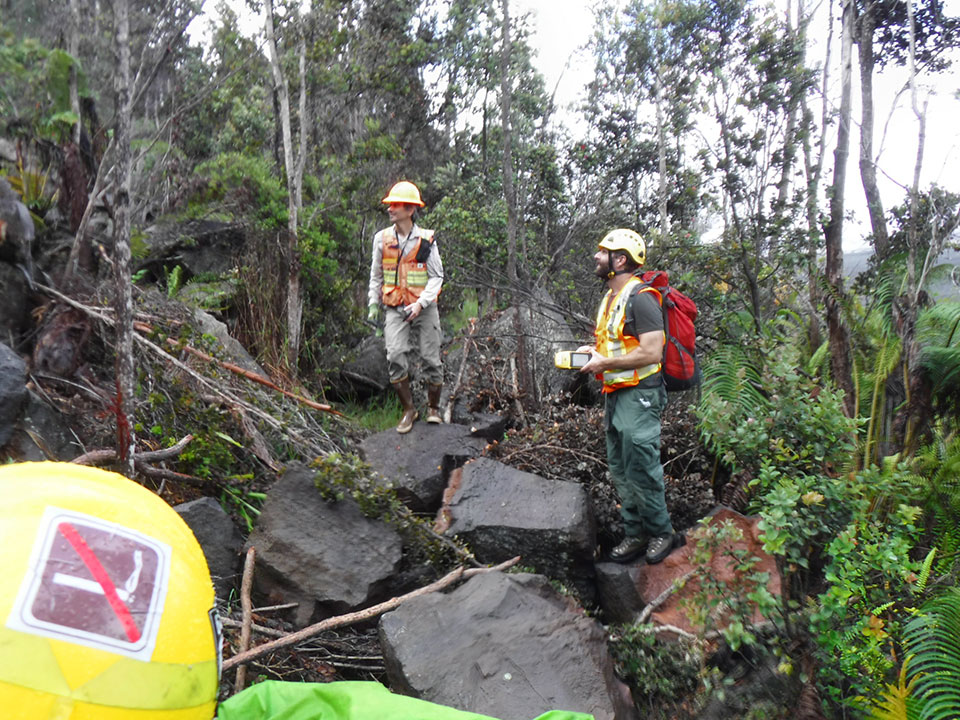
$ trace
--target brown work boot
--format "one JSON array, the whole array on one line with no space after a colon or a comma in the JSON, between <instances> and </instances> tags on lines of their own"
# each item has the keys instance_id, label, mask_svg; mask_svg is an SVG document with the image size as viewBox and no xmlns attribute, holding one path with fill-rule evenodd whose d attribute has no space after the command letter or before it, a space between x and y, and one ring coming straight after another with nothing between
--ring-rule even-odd
<instances>
[{"instance_id":1,"label":"brown work boot","mask_svg":"<svg viewBox=\"0 0 960 720\"><path fill-rule=\"evenodd\" d=\"M418 415L413 402L409 379L393 383L404 411L401 419L396 428L397 432L403 434L410 432Z\"/></svg>"},{"instance_id":2,"label":"brown work boot","mask_svg":"<svg viewBox=\"0 0 960 720\"><path fill-rule=\"evenodd\" d=\"M436 385L430 384L428 387L428 410L426 419L426 423L437 424L442 424L442 417L440 411L440 398L442 389L442 385Z\"/></svg>"}]
</instances>

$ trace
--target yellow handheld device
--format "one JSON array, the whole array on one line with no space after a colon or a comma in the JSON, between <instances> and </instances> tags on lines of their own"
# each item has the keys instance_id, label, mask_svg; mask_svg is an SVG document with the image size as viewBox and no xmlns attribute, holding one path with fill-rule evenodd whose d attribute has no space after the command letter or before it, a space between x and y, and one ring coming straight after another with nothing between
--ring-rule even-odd
<instances>
[{"instance_id":1,"label":"yellow handheld device","mask_svg":"<svg viewBox=\"0 0 960 720\"><path fill-rule=\"evenodd\" d=\"M587 364L591 358L591 354L587 352L564 351L560 351L555 354L555 367L562 369L576 369L581 368Z\"/></svg>"}]
</instances>

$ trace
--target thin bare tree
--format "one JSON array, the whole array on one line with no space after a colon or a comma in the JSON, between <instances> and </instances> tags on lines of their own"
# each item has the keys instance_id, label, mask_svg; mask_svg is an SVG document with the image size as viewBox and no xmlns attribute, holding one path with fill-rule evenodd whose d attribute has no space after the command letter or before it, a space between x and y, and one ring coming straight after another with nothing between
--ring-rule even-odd
<instances>
[{"instance_id":1,"label":"thin bare tree","mask_svg":"<svg viewBox=\"0 0 960 720\"><path fill-rule=\"evenodd\" d=\"M306 111L305 54L305 43L301 29L298 45L301 94L299 106L301 114L299 128L301 139L299 157L295 162L291 120L289 83L281 66L276 40L273 0L266 0L264 5L266 42L279 108L283 150L284 169L286 174L288 193L288 226L286 247L287 261L287 357L288 369L295 372L299 353L302 312L302 299L300 285L300 265L298 255L299 212L302 204L302 182L305 160Z\"/></svg>"}]
</instances>

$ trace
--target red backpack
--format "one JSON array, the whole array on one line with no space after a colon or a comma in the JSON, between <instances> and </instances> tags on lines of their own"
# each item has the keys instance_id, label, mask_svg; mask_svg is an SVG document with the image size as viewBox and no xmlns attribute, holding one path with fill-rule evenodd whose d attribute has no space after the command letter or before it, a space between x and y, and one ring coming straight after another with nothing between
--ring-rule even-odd
<instances>
[{"instance_id":1,"label":"red backpack","mask_svg":"<svg viewBox=\"0 0 960 720\"><path fill-rule=\"evenodd\" d=\"M666 389L670 391L686 390L697 386L700 381L699 364L696 355L695 341L696 333L694 325L698 312L696 304L684 294L669 285L669 277L665 271L648 271L638 275L642 282L660 293L665 335L666 338L662 362L662 372Z\"/></svg>"}]
</instances>

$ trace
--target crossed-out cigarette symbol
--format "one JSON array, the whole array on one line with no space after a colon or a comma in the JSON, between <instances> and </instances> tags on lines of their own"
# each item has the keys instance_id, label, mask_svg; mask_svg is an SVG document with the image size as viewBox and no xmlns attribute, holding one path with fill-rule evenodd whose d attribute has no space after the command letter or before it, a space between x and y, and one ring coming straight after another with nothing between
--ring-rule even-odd
<instances>
[{"instance_id":1,"label":"crossed-out cigarette symbol","mask_svg":"<svg viewBox=\"0 0 960 720\"><path fill-rule=\"evenodd\" d=\"M58 572L53 575L52 582L56 584L95 594L106 595L104 588L98 581ZM139 584L139 580L143 565L143 554L141 550L134 550L134 568L122 587L116 587L116 594L123 602L127 602Z\"/></svg>"}]
</instances>

